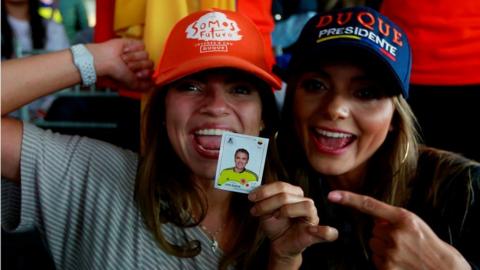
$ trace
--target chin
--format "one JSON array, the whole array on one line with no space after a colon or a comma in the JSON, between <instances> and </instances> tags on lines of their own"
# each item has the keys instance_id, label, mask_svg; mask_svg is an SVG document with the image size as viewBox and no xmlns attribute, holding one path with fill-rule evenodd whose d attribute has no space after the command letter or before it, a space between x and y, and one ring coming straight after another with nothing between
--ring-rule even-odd
<instances>
[{"instance_id":1,"label":"chin","mask_svg":"<svg viewBox=\"0 0 480 270\"><path fill-rule=\"evenodd\" d=\"M314 160L309 160L310 164L314 164L312 167L316 172L325 175L330 175L334 176L336 175L340 175L346 172L346 167L344 162L340 162L334 161L327 159L316 159Z\"/></svg>"},{"instance_id":2,"label":"chin","mask_svg":"<svg viewBox=\"0 0 480 270\"><path fill-rule=\"evenodd\" d=\"M315 168L315 170L319 173L323 175L332 176L336 176L344 174L346 172L342 167L342 169L334 167L324 167L320 168Z\"/></svg>"}]
</instances>

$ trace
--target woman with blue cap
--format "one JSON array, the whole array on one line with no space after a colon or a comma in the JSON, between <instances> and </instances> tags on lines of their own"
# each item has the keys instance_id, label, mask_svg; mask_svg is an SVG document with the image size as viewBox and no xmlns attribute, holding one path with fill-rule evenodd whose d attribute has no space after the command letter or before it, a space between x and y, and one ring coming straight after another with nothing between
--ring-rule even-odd
<instances>
[{"instance_id":1,"label":"woman with blue cap","mask_svg":"<svg viewBox=\"0 0 480 270\"><path fill-rule=\"evenodd\" d=\"M283 114L285 121L279 132L277 143L290 177L298 181L308 195L315 200L321 224L338 229L338 240L314 245L303 252L303 269L470 269L480 266L480 254L476 247L480 241L479 223L480 205L477 198L480 194L480 165L455 154L421 146L415 125L416 121L407 103L411 61L411 50L406 36L402 30L386 17L369 8L357 7L317 15L306 24L297 42L289 67L287 96ZM299 253L291 255L292 265L301 261Z\"/></svg>"}]
</instances>

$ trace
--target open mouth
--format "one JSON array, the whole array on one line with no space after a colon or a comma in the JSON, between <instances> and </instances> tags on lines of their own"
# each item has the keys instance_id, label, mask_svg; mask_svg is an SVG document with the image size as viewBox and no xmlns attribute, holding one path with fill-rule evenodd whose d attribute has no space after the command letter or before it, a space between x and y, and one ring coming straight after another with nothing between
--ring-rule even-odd
<instances>
[{"instance_id":1,"label":"open mouth","mask_svg":"<svg viewBox=\"0 0 480 270\"><path fill-rule=\"evenodd\" d=\"M311 130L311 133L317 148L321 152L332 154L339 154L345 151L348 146L356 139L356 136L350 133L341 132L324 130L324 129L315 128Z\"/></svg>"},{"instance_id":2,"label":"open mouth","mask_svg":"<svg viewBox=\"0 0 480 270\"><path fill-rule=\"evenodd\" d=\"M222 133L230 131L229 130L219 129L200 129L195 131L194 132L194 147L197 152L202 156L211 159L218 159L221 142Z\"/></svg>"}]
</instances>

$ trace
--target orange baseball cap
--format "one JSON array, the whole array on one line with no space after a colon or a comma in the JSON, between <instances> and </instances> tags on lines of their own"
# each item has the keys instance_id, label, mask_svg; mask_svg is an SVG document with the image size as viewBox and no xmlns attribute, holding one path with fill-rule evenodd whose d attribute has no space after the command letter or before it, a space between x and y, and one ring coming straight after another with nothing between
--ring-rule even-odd
<instances>
[{"instance_id":1,"label":"orange baseball cap","mask_svg":"<svg viewBox=\"0 0 480 270\"><path fill-rule=\"evenodd\" d=\"M163 86L183 77L208 69L225 67L238 69L254 75L267 83L274 89L281 89L281 80L271 72L272 68L268 64L266 50L271 48L265 48L263 37L255 25L250 19L239 13L225 10L213 9L215 10L205 10L193 13L180 20L172 29L166 41L163 53L153 75L155 85Z\"/></svg>"}]
</instances>

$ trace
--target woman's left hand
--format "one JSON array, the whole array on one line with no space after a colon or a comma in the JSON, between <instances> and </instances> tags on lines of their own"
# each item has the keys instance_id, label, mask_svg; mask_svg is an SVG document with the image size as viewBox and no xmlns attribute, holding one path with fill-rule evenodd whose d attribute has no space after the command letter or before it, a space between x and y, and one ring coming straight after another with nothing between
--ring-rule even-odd
<instances>
[{"instance_id":1,"label":"woman's left hand","mask_svg":"<svg viewBox=\"0 0 480 270\"><path fill-rule=\"evenodd\" d=\"M249 200L256 203L251 210L252 215L260 217L261 226L266 235L271 241L270 268L292 269L298 268L302 260L301 254L305 248L315 243L336 240L338 233L336 229L326 226L319 226L319 219L316 208L313 201L309 198L305 198L301 188L284 182L274 182L259 187L249 194Z\"/></svg>"},{"instance_id":2,"label":"woman's left hand","mask_svg":"<svg viewBox=\"0 0 480 270\"><path fill-rule=\"evenodd\" d=\"M369 244L372 251L372 261L378 269L471 269L471 267L460 253L452 246L441 240L423 220L413 213L403 208L395 207L367 196L361 195L346 191L333 191L328 194L329 201L356 209L375 218L375 223Z\"/></svg>"}]
</instances>

